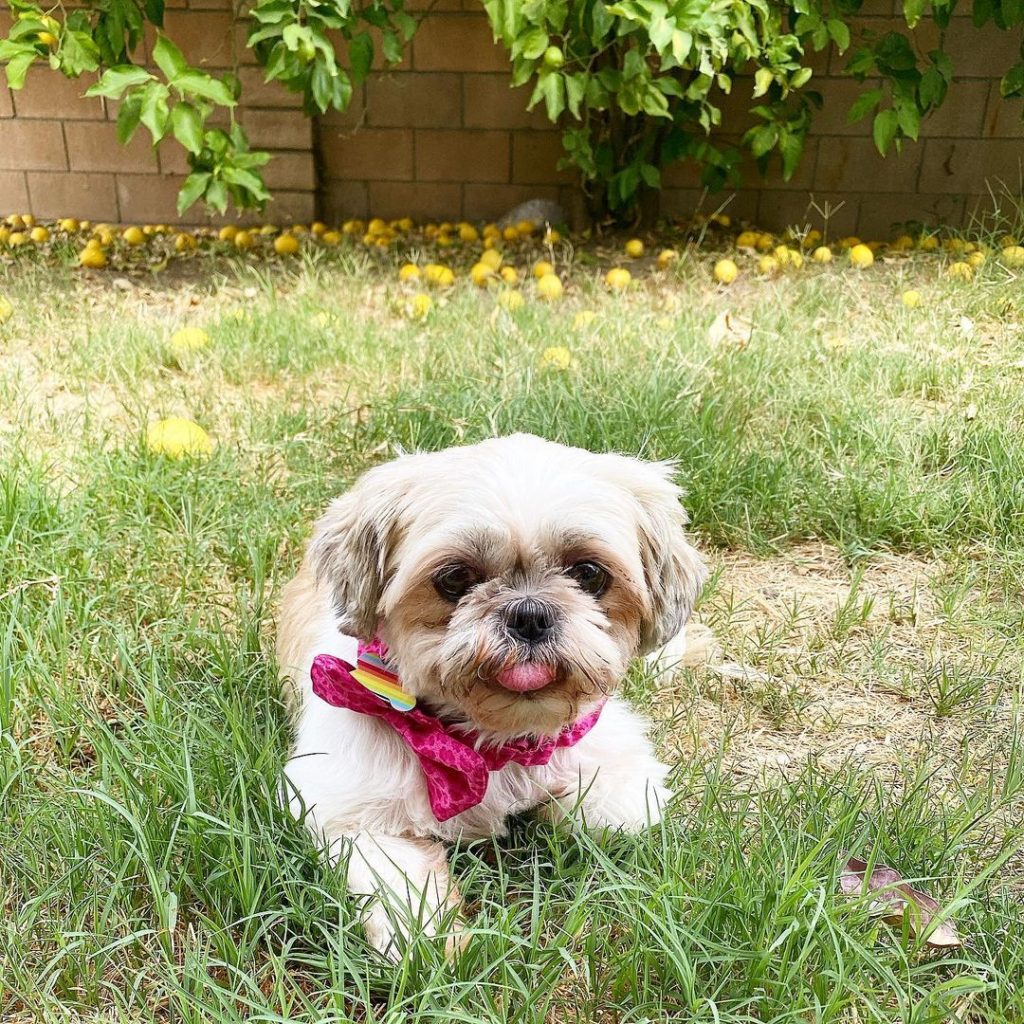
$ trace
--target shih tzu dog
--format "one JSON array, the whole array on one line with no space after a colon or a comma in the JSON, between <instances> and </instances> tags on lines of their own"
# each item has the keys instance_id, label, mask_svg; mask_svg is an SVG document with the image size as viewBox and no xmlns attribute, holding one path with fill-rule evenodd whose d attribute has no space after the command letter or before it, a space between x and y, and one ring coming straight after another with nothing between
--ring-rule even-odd
<instances>
[{"instance_id":1,"label":"shih tzu dog","mask_svg":"<svg viewBox=\"0 0 1024 1024\"><path fill-rule=\"evenodd\" d=\"M366 472L319 520L299 572L282 593L277 650L295 730L294 750L286 770L291 805L336 858L347 864L350 893L364 898L364 921L371 944L394 957L411 934L448 928L448 942L457 945L457 892L450 883L442 841L504 833L507 816L539 806L551 818L574 814L589 827L637 830L657 821L668 796L665 769L645 736L645 723L615 693L631 659L679 641L707 571L683 532L687 520L670 465L570 448L525 434L432 453L405 456Z\"/></svg>"}]
</instances>

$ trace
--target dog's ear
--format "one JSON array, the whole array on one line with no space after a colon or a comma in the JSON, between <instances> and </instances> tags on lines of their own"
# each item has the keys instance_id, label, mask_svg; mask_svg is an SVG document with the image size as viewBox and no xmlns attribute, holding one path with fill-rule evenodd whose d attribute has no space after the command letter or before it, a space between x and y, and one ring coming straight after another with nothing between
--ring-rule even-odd
<instances>
[{"instance_id":1,"label":"dog's ear","mask_svg":"<svg viewBox=\"0 0 1024 1024\"><path fill-rule=\"evenodd\" d=\"M669 462L649 463L634 459L623 459L628 466L625 483L638 505L637 528L639 551L650 602L641 622L640 653L646 654L659 648L672 639L688 621L709 572L697 551L688 543L685 531L688 517L680 502L683 493L674 481L675 465Z\"/></svg>"},{"instance_id":2,"label":"dog's ear","mask_svg":"<svg viewBox=\"0 0 1024 1024\"><path fill-rule=\"evenodd\" d=\"M402 533L402 518L408 479L405 463L412 459L400 459L372 469L359 478L350 490L333 502L315 526L307 553L317 584L327 587L333 598L338 615L340 628L351 635L369 639L374 635L379 621L381 601L393 567L393 553Z\"/></svg>"}]
</instances>

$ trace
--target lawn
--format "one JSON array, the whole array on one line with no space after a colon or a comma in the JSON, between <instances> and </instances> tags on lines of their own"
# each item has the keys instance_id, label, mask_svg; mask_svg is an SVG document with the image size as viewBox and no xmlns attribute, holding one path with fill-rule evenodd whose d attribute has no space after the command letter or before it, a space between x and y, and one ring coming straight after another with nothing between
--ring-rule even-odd
<instances>
[{"instance_id":1,"label":"lawn","mask_svg":"<svg viewBox=\"0 0 1024 1024\"><path fill-rule=\"evenodd\" d=\"M398 283L399 256L348 244L272 259L197 256L162 273L85 272L26 254L0 268L0 289L15 309L0 335L0 1020L16 1021L386 1021L545 1022L1024 1021L1024 602L1024 277L992 257L968 281L949 277L946 254L892 254L859 273L845 259L760 278L746 255L730 288L711 281L712 253L689 250L662 272L644 264L622 294L602 287L603 254L559 244L553 254L566 287L561 299L507 308L460 276L423 317L409 315L419 286ZM405 448L437 448L518 429L573 444L678 460L697 540L712 566L685 669L672 675L636 670L625 689L652 716L678 795L668 821L642 838L595 838L522 820L507 840L472 844L453 853L454 872L468 904L472 941L456 966L428 944L397 968L367 949L341 875L319 861L309 836L278 807L276 785L289 741L272 658L275 596L296 566L311 519L362 470ZM936 950L870 915L868 900L839 897L837 877L846 852L893 866L939 900L964 937L962 949ZM173 414L200 422L216 443L211 457L174 460L147 450L146 423ZM168 339L185 325L207 330L206 348L174 356ZM524 277L538 252L511 254ZM921 293L919 307L900 301L908 287Z\"/></svg>"}]
</instances>

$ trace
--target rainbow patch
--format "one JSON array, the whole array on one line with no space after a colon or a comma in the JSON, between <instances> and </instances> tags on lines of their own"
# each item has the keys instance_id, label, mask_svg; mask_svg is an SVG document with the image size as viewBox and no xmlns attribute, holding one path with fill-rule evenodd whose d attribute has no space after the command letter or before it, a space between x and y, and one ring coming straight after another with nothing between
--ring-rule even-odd
<instances>
[{"instance_id":1,"label":"rainbow patch","mask_svg":"<svg viewBox=\"0 0 1024 1024\"><path fill-rule=\"evenodd\" d=\"M394 709L404 712L412 710L416 703L415 698L402 689L397 676L378 654L367 651L359 654L356 668L351 671L351 676L364 687L390 704Z\"/></svg>"}]
</instances>

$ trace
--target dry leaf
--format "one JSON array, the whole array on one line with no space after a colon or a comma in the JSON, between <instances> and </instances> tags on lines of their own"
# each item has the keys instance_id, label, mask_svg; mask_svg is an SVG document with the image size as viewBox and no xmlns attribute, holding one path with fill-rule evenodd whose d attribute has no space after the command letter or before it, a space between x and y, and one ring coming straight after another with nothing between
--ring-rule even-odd
<instances>
[{"instance_id":1,"label":"dry leaf","mask_svg":"<svg viewBox=\"0 0 1024 1024\"><path fill-rule=\"evenodd\" d=\"M753 326L752 322L736 314L724 310L716 318L708 330L708 338L712 345L729 344L741 349L746 347L752 336Z\"/></svg>"},{"instance_id":2,"label":"dry leaf","mask_svg":"<svg viewBox=\"0 0 1024 1024\"><path fill-rule=\"evenodd\" d=\"M709 670L722 678L752 682L765 683L770 679L765 673L746 665L732 662L725 662L720 664L709 666Z\"/></svg>"},{"instance_id":3,"label":"dry leaf","mask_svg":"<svg viewBox=\"0 0 1024 1024\"><path fill-rule=\"evenodd\" d=\"M847 896L871 895L870 914L881 917L889 925L902 926L906 919L911 935L916 937L928 932L924 939L929 946L941 948L957 947L962 944L956 928L952 921L941 921L932 927L933 922L940 914L940 905L931 897L907 884L896 870L881 864L875 864L869 876L867 863L851 856L845 863L839 879L840 891Z\"/></svg>"}]
</instances>

